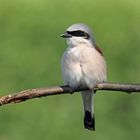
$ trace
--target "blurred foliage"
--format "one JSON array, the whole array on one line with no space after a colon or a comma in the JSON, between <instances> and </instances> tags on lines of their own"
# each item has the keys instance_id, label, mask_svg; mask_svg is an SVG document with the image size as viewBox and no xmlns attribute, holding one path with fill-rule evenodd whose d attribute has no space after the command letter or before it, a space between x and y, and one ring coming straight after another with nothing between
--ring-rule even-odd
<instances>
[{"instance_id":1,"label":"blurred foliage","mask_svg":"<svg viewBox=\"0 0 140 140\"><path fill-rule=\"evenodd\" d=\"M0 0L0 86L0 95L2 95L29 88L34 88L58 85L63 83L61 76L60 60L62 54L66 48L66 42L60 38L60 34L69 26L74 23L83 22L89 25L94 31L98 45L103 49L108 65L108 81L135 83L139 83L140 75L139 73L140 69L139 60L140 62L140 26L140 0L119 0L115 1L109 0L76 0L62 1L54 0ZM0 108L0 140L43 140L47 139L58 140L58 139L65 140L77 139L84 140L92 139L97 140L125 140L138 139L140 135L139 131L140 127L140 108L140 95L136 94L127 95L123 93L113 92L108 93L104 92L98 92L95 99L96 121L96 132L92 132L88 131L83 128L83 116L81 98L79 94L58 96L49 97L25 102L20 104L8 105Z\"/></svg>"}]
</instances>

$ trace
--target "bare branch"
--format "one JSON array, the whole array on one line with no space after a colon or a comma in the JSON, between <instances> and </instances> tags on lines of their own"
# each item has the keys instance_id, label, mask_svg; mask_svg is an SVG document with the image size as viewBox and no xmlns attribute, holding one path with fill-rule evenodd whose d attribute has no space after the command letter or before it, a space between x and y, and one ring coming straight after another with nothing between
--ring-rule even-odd
<instances>
[{"instance_id":1,"label":"bare branch","mask_svg":"<svg viewBox=\"0 0 140 140\"><path fill-rule=\"evenodd\" d=\"M30 89L15 93L11 94L1 97L0 98L0 106L11 103L17 103L22 102L29 99L38 98L47 96L54 95L66 94L80 91L87 90L89 89L87 88L82 88L80 87L77 89L72 90L71 88L66 85L62 86L59 86L46 88ZM116 91L120 91L128 93L136 92L140 92L140 84L132 84L116 83L111 83L108 82L104 83L98 83L95 88L95 90L101 90Z\"/></svg>"}]
</instances>

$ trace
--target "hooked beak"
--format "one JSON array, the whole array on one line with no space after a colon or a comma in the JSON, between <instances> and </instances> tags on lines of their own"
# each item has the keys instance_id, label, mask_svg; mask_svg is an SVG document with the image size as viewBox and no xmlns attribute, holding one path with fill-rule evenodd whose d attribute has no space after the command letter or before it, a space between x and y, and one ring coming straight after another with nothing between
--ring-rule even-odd
<instances>
[{"instance_id":1,"label":"hooked beak","mask_svg":"<svg viewBox=\"0 0 140 140\"><path fill-rule=\"evenodd\" d=\"M73 36L71 35L66 32L60 35L62 36L60 37L65 38L71 38Z\"/></svg>"}]
</instances>

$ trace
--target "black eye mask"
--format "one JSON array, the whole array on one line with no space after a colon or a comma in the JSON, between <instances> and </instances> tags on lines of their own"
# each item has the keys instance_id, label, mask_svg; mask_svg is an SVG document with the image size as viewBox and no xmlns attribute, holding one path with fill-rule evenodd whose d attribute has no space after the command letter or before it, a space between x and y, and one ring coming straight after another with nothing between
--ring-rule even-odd
<instances>
[{"instance_id":1,"label":"black eye mask","mask_svg":"<svg viewBox=\"0 0 140 140\"><path fill-rule=\"evenodd\" d=\"M83 37L87 39L89 38L89 34L86 33L86 32L79 30L75 30L77 31L67 31L67 33L73 36L78 37Z\"/></svg>"}]
</instances>

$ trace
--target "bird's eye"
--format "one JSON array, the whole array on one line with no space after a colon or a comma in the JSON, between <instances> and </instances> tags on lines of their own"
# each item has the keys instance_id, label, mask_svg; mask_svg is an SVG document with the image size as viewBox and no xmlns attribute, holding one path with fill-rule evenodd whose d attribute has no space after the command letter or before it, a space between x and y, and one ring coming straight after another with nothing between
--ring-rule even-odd
<instances>
[{"instance_id":1,"label":"bird's eye","mask_svg":"<svg viewBox=\"0 0 140 140\"><path fill-rule=\"evenodd\" d=\"M89 37L89 36L86 32L79 30L75 31L67 31L67 33L73 36L80 37L85 37L87 40Z\"/></svg>"}]
</instances>

